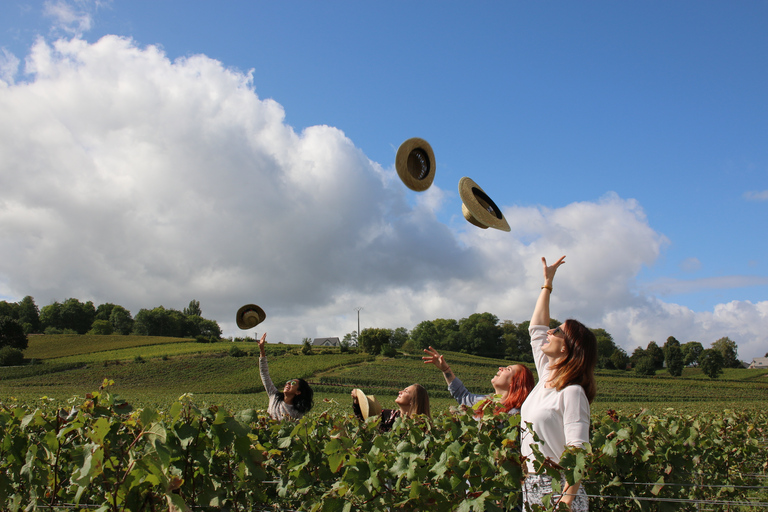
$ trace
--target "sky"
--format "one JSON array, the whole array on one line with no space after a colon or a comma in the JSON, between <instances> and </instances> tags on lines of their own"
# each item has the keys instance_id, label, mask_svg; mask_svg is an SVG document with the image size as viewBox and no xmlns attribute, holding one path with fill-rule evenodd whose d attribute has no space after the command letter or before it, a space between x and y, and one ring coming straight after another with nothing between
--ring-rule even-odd
<instances>
[{"instance_id":1,"label":"sky","mask_svg":"<svg viewBox=\"0 0 768 512\"><path fill-rule=\"evenodd\" d=\"M543 280L541 259L567 258L554 280L552 316L606 329L626 351L674 336L682 343L698 340L706 348L724 335L737 342L740 359L747 361L768 353L768 94L768 1L422 2L274 2L178 0L6 0L0 28L0 300L17 301L30 294L39 307L69 298L124 305L132 313L161 306L180 310L198 299L204 317L218 321L226 337L268 333L268 342L299 343L305 337L343 337L359 326L411 329L423 321L487 312L516 323L529 320ZM435 179L429 190L417 193L405 187L394 169L397 147L412 136L427 139L435 153ZM501 209L512 231L482 230L464 220L457 186L463 175L472 178ZM233 320L238 307L251 302L262 306L268 319L253 330L240 331Z\"/></svg>"}]
</instances>

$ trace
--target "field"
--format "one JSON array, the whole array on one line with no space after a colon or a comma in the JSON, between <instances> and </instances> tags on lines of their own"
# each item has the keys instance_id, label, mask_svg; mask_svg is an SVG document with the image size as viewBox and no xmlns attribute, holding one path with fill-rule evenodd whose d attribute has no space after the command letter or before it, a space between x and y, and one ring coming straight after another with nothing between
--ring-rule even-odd
<instances>
[{"instance_id":1,"label":"field","mask_svg":"<svg viewBox=\"0 0 768 512\"><path fill-rule=\"evenodd\" d=\"M519 416L487 417L484 422L456 411L441 373L414 353L387 358L320 348L305 356L296 345L267 346L271 377L277 385L289 378L306 377L315 391L315 408L300 421L273 422L263 413L268 402L258 373L258 347L254 342L199 344L186 339L68 335L33 337L26 355L30 365L0 368L0 457L0 498L6 505L36 507L74 503L105 510L156 510L173 503L181 510L189 505L236 510L264 509L273 506L294 510L386 509L499 510L502 503L510 510L519 502L521 481ZM591 444L584 452L567 452L561 460L566 472L581 472L595 510L750 510L756 506L768 506L765 484L767 440L768 370L729 370L713 381L696 369L688 369L676 379L663 372L650 378L619 371L598 372L598 395L592 406ZM357 386L378 397L384 407L393 408L397 391L417 381L429 389L432 417L399 421L391 432L380 435L374 418L365 423L351 416L350 390ZM471 391L491 392L490 379L506 361L445 352L446 360Z\"/></svg>"},{"instance_id":2,"label":"field","mask_svg":"<svg viewBox=\"0 0 768 512\"><path fill-rule=\"evenodd\" d=\"M69 400L95 390L105 378L115 381L114 392L135 405L165 409L183 393L192 393L199 405L219 405L235 410L266 407L266 398L258 371L258 346L254 343L239 342L197 343L187 339L133 336L32 335L25 357L38 364L12 368L0 368L0 400L65 406ZM349 391L357 386L377 396L384 407L394 407L394 399L399 390L415 382L421 383L429 390L432 410L438 412L455 405L447 391L442 375L431 365L424 365L419 354L401 355L395 358L372 357L366 354L340 354L338 350L315 348L314 355L302 355L296 345L267 345L271 376L276 383L295 377L307 378L315 389L316 414L327 410L341 414L349 414ZM682 414L730 409L764 411L768 405L768 370L727 369L718 380L709 379L697 369L687 368L682 377L675 378L662 371L653 377L636 376L633 372L598 371L598 395L592 407L594 415L613 409L630 415L644 409L658 413L673 409ZM491 392L490 380L499 366L510 362L456 353L444 353L454 372L473 392ZM229 356L231 347L238 347L246 356Z\"/></svg>"}]
</instances>

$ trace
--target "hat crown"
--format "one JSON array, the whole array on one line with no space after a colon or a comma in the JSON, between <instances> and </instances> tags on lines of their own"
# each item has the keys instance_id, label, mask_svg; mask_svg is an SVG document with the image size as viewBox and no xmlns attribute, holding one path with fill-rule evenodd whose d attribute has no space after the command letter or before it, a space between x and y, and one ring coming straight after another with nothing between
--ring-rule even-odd
<instances>
[{"instance_id":1,"label":"hat crown","mask_svg":"<svg viewBox=\"0 0 768 512\"><path fill-rule=\"evenodd\" d=\"M397 151L395 164L398 175L405 185L412 190L419 192L423 191L430 187L434 179L436 167L434 152L428 142L420 138L411 138L402 143Z\"/></svg>"}]
</instances>

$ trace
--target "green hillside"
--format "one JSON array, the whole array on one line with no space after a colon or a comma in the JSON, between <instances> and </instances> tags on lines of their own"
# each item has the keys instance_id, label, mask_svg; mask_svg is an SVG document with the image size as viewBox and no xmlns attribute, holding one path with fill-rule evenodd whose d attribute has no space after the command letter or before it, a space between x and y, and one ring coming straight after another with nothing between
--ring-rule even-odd
<instances>
[{"instance_id":1,"label":"green hillside","mask_svg":"<svg viewBox=\"0 0 768 512\"><path fill-rule=\"evenodd\" d=\"M114 391L135 405L165 408L184 393L192 393L198 403L223 406L236 410L266 407L266 398L258 371L258 349L254 343L229 343L200 344L187 339L129 336L91 336L61 335L32 337L25 357L36 360L39 364L0 369L0 401L16 400L30 404L43 402L64 407L73 396L79 397L98 388L105 378L115 381ZM415 382L421 383L429 390L432 409L437 412L456 404L448 393L441 373L431 365L424 365L419 355L404 355L393 358L373 357L366 354L341 354L328 349L317 349L314 355L302 355L296 345L269 345L268 350L272 379L279 384L289 378L302 377L310 381L315 389L316 412L349 413L349 392L356 386L376 395L385 407L394 407L394 400L399 390ZM659 412L672 408L681 412L714 411L725 409L765 410L768 405L768 370L727 370L720 379L711 380L696 369L686 369L682 377L674 378L663 372L653 377L641 377L632 372L610 371L598 372L598 394L592 409L596 414L613 408L630 414L644 408ZM491 392L490 380L500 365L508 365L509 361L445 352L445 356L455 373L472 392ZM247 355L240 357L229 355L234 346Z\"/></svg>"}]
</instances>

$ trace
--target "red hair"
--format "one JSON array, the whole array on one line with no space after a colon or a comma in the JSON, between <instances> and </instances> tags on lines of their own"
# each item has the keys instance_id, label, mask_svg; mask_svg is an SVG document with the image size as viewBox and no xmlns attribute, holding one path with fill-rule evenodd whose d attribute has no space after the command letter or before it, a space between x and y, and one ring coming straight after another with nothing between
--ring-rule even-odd
<instances>
[{"instance_id":1,"label":"red hair","mask_svg":"<svg viewBox=\"0 0 768 512\"><path fill-rule=\"evenodd\" d=\"M521 368L512 376L507 397L503 402L508 411L514 408L520 408L534 386L534 378L531 370L527 367L523 365L515 365Z\"/></svg>"},{"instance_id":2,"label":"red hair","mask_svg":"<svg viewBox=\"0 0 768 512\"><path fill-rule=\"evenodd\" d=\"M507 413L513 409L520 409L523 403L534 386L534 378L531 370L524 365L518 364L519 370L511 377L509 389L506 397L500 405L498 405L494 411L494 415L502 413ZM489 398L484 401L481 406L476 409L475 417L482 417L485 409L494 401Z\"/></svg>"}]
</instances>

